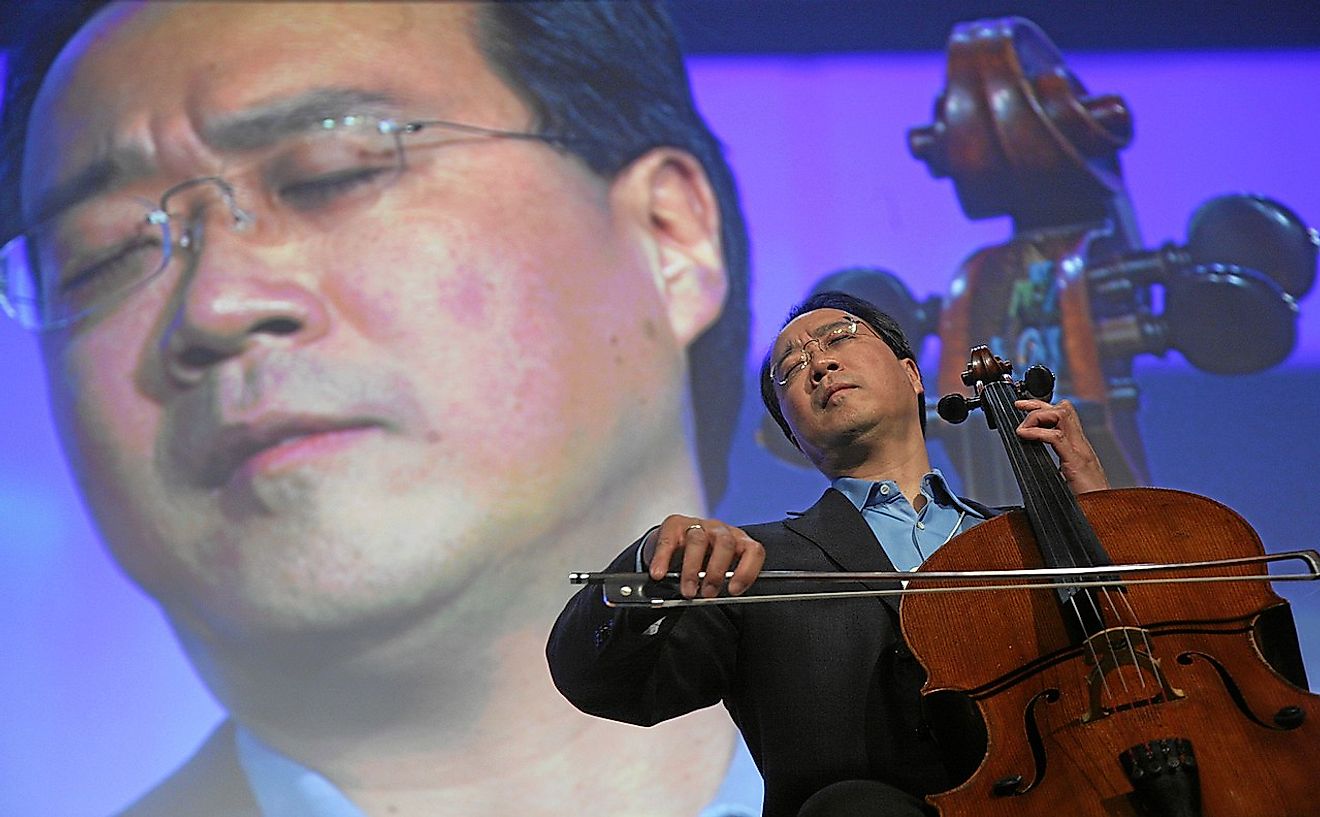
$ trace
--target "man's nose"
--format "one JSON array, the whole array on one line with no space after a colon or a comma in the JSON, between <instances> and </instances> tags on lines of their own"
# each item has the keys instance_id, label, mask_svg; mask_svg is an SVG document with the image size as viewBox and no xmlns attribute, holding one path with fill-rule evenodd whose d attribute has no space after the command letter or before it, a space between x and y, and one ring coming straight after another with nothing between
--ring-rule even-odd
<instances>
[{"instance_id":1,"label":"man's nose","mask_svg":"<svg viewBox=\"0 0 1320 817\"><path fill-rule=\"evenodd\" d=\"M818 345L810 360L811 375L813 382L819 383L828 372L839 370L837 358L826 349Z\"/></svg>"},{"instance_id":2,"label":"man's nose","mask_svg":"<svg viewBox=\"0 0 1320 817\"><path fill-rule=\"evenodd\" d=\"M326 334L329 322L328 309L320 293L316 277L291 246L252 245L233 235L217 235L213 229L204 251L188 259L188 268L183 272L172 306L174 313L164 338L165 361L171 377L184 386L194 382L214 365L259 347L302 345Z\"/></svg>"}]
</instances>

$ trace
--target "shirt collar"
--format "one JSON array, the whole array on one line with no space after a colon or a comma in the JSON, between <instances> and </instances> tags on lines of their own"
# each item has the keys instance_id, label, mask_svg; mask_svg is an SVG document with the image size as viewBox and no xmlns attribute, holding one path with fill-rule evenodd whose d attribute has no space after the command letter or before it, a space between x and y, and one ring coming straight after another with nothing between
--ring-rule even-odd
<instances>
[{"instance_id":1,"label":"shirt collar","mask_svg":"<svg viewBox=\"0 0 1320 817\"><path fill-rule=\"evenodd\" d=\"M326 778L271 748L239 724L234 735L239 759L262 813L270 817L365 817L362 811Z\"/></svg>"},{"instance_id":2,"label":"shirt collar","mask_svg":"<svg viewBox=\"0 0 1320 817\"><path fill-rule=\"evenodd\" d=\"M860 511L871 497L872 489L883 483L850 477L838 477L831 482L832 487L844 494L854 506ZM897 484L891 481L883 481L892 487L892 491L897 493Z\"/></svg>"},{"instance_id":3,"label":"shirt collar","mask_svg":"<svg viewBox=\"0 0 1320 817\"><path fill-rule=\"evenodd\" d=\"M839 477L831 482L832 487L844 494L859 511L868 505L879 505L894 501L903 496L894 480L873 481L849 477ZM938 505L955 508L977 518L985 518L984 514L967 504L950 489L946 479L938 468L934 468L921 479L920 491L931 501ZM887 493L881 491L885 485L890 489Z\"/></svg>"},{"instance_id":4,"label":"shirt collar","mask_svg":"<svg viewBox=\"0 0 1320 817\"><path fill-rule=\"evenodd\" d=\"M365 817L362 811L328 780L267 745L241 725L236 725L235 740L239 759L262 813L268 817ZM754 817L761 813L763 791L761 777L743 740L738 738L728 772L717 794L701 813L700 817Z\"/></svg>"}]
</instances>

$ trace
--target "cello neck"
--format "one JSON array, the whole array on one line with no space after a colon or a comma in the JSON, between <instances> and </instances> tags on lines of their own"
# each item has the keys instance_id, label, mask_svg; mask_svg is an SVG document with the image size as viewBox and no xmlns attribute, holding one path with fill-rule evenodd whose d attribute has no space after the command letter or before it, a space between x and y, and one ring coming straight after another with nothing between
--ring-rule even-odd
<instances>
[{"instance_id":1,"label":"cello neck","mask_svg":"<svg viewBox=\"0 0 1320 817\"><path fill-rule=\"evenodd\" d=\"M982 404L998 433L1021 492L1025 509L1041 548L1045 565L1051 567L1096 566L1111 563L1082 512L1075 496L1064 480L1044 443L1022 439L1015 431L1026 415L1013 404L1018 398L1012 383L1001 381L987 384L982 391Z\"/></svg>"},{"instance_id":2,"label":"cello neck","mask_svg":"<svg viewBox=\"0 0 1320 817\"><path fill-rule=\"evenodd\" d=\"M1108 566L1112 562L1082 511L1076 497L1065 482L1047 448L1042 442L1021 439L1015 431L1026 415L1013 404L1018 398L1017 388L1005 375L980 385L980 404L990 423L998 432L1023 497L1024 507L1044 565L1053 568ZM1081 614L1079 638L1090 635L1105 627L1100 619L1087 613L1098 608L1090 603L1078 603L1078 595L1090 592L1061 586L1056 592L1060 604L1074 607Z\"/></svg>"}]
</instances>

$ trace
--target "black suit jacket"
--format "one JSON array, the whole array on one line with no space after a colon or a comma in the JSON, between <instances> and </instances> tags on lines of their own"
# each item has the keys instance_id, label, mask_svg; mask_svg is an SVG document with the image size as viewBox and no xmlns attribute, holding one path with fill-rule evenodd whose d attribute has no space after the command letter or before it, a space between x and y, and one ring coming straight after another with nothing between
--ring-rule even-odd
<instances>
[{"instance_id":1,"label":"black suit jacket","mask_svg":"<svg viewBox=\"0 0 1320 817\"><path fill-rule=\"evenodd\" d=\"M918 699L924 673L904 644L898 630L897 600L893 597L678 609L667 611L609 609L603 604L598 587L588 586L572 598L553 629L547 648L552 674L560 691L583 712L646 726L722 701L740 730L765 780L765 817L793 817L807 797L828 784L847 779L878 779L917 795L945 790L954 784ZM894 569L863 517L844 495L832 489L801 516L743 528L766 547L766 570L890 571ZM608 570L633 571L639 541L618 557Z\"/></svg>"}]
</instances>

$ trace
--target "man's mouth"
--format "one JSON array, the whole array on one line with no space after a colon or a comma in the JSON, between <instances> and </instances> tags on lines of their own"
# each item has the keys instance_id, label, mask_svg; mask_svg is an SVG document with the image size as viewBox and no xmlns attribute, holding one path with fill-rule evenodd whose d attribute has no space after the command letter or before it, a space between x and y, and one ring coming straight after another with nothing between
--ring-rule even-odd
<instances>
[{"instance_id":1,"label":"man's mouth","mask_svg":"<svg viewBox=\"0 0 1320 817\"><path fill-rule=\"evenodd\" d=\"M288 415L273 415L251 421L224 426L212 439L200 459L198 473L205 487L220 487L238 478L249 479L263 473L273 473L336 453L382 431L383 426L380 422L362 418L342 419Z\"/></svg>"},{"instance_id":2,"label":"man's mouth","mask_svg":"<svg viewBox=\"0 0 1320 817\"><path fill-rule=\"evenodd\" d=\"M853 384L838 382L840 383L833 383L825 387L822 394L821 403L822 407L828 406L834 395L840 392L851 389L856 388Z\"/></svg>"}]
</instances>

